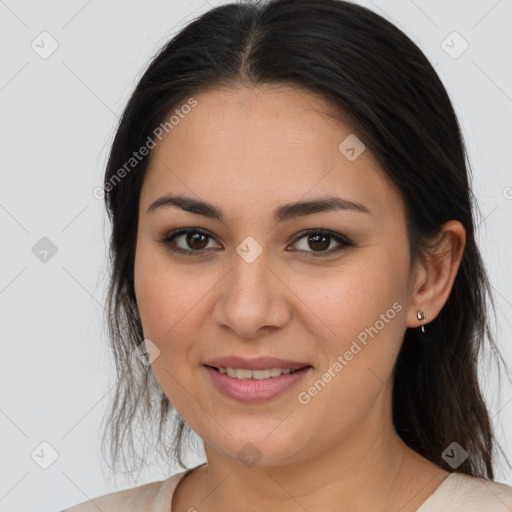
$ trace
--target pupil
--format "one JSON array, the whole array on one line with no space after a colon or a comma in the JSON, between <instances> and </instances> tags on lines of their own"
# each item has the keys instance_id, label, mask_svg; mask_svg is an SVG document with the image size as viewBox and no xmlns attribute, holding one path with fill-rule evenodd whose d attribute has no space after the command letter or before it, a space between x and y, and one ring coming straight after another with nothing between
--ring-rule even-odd
<instances>
[{"instance_id":1,"label":"pupil","mask_svg":"<svg viewBox=\"0 0 512 512\"><path fill-rule=\"evenodd\" d=\"M203 243L201 246L200 239L202 238L204 243L205 239L206 241L206 236L200 233L196 233L192 234L189 234L187 238L187 243L188 243L190 247L197 249L203 249L206 244ZM199 247L196 246L194 242L199 241Z\"/></svg>"},{"instance_id":2,"label":"pupil","mask_svg":"<svg viewBox=\"0 0 512 512\"><path fill-rule=\"evenodd\" d=\"M324 235L313 235L309 237L309 242L313 241L313 243L317 243L318 238L319 239L323 239L324 241L323 246L319 248L323 249L328 248L329 244L328 241L326 244L325 242L328 238L328 236Z\"/></svg>"}]
</instances>

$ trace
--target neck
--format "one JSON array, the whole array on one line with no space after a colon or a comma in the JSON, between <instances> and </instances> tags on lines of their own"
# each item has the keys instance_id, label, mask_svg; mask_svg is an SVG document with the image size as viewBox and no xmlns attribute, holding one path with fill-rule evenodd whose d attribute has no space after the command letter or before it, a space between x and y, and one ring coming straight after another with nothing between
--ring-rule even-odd
<instances>
[{"instance_id":1,"label":"neck","mask_svg":"<svg viewBox=\"0 0 512 512\"><path fill-rule=\"evenodd\" d=\"M438 486L448 473L409 449L397 435L389 416L385 422L374 421L387 409L381 406L379 411L373 411L366 420L341 441L323 445L314 458L308 456L284 465L256 465L249 467L227 457L205 444L208 463L197 470L196 477L188 482L193 483L194 491L189 494L183 510L189 510L192 505L202 512L214 512L232 509L233 503L244 504L242 508L247 511L266 511L295 512L301 509L311 512L333 510L341 512L386 511L399 510L403 512L415 511Z\"/></svg>"}]
</instances>

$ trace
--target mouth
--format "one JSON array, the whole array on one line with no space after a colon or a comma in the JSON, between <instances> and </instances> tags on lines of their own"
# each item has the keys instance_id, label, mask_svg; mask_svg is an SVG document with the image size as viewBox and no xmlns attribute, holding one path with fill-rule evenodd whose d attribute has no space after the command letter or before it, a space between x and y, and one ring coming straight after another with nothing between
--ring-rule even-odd
<instances>
[{"instance_id":1,"label":"mouth","mask_svg":"<svg viewBox=\"0 0 512 512\"><path fill-rule=\"evenodd\" d=\"M250 379L255 380L264 380L276 378L282 375L290 375L312 367L311 365L306 365L300 368L285 368L275 367L264 369L251 369L243 368L221 367L217 367L206 365L206 367L210 368L219 373L234 378L242 380L246 380Z\"/></svg>"},{"instance_id":2,"label":"mouth","mask_svg":"<svg viewBox=\"0 0 512 512\"><path fill-rule=\"evenodd\" d=\"M286 391L290 391L300 383L307 376L313 371L312 365L305 365L298 368L291 368L273 367L256 369L203 365L210 378L214 389L224 396L236 401L246 404L265 402L281 397L286 397Z\"/></svg>"}]
</instances>

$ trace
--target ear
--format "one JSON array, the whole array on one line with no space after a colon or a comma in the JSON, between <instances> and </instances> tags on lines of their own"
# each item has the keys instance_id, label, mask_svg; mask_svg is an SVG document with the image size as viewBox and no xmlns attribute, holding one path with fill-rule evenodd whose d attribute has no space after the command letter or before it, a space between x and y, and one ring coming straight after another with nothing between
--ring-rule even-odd
<instances>
[{"instance_id":1,"label":"ear","mask_svg":"<svg viewBox=\"0 0 512 512\"><path fill-rule=\"evenodd\" d=\"M443 224L431 254L426 256L426 261L418 264L414 274L407 320L407 327L417 327L427 324L436 318L448 299L462 258L466 240L466 231L459 221L451 220ZM418 320L417 316L418 310L423 310L426 316L425 320Z\"/></svg>"}]
</instances>

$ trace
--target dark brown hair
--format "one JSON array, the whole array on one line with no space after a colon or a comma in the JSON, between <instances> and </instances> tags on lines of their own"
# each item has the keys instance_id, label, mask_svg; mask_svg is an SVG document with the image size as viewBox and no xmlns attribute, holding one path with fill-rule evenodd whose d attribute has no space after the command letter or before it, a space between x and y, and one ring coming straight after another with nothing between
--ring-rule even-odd
<instances>
[{"instance_id":1,"label":"dark brown hair","mask_svg":"<svg viewBox=\"0 0 512 512\"><path fill-rule=\"evenodd\" d=\"M134 264L140 191L151 153L121 179L113 180L135 151L155 136L155 129L189 98L212 87L227 88L268 84L288 85L330 101L334 113L347 123L374 155L405 200L412 263L423 260L444 221L459 220L466 230L466 246L451 294L437 317L427 325L425 334L408 327L394 370L393 417L397 432L408 446L440 467L453 471L441 454L455 440L470 454L456 471L494 479L493 463L496 444L490 419L478 381L477 366L485 346L498 362L503 362L492 337L487 306L495 307L491 288L475 239L475 218L478 208L469 183L467 156L459 124L443 84L422 51L397 27L367 8L342 0L274 0L227 4L210 10L187 25L157 53L140 79L124 111L111 148L105 176L106 206L112 224L108 302L109 335L117 369L117 386L104 437L110 445L114 471L125 448L132 448L125 467L144 461L135 454L133 422L139 418L137 441L156 441L152 426L158 423L159 453L177 461L184 469L182 446L191 432L164 395L151 370L132 354L144 338L134 291Z\"/></svg>"}]
</instances>

